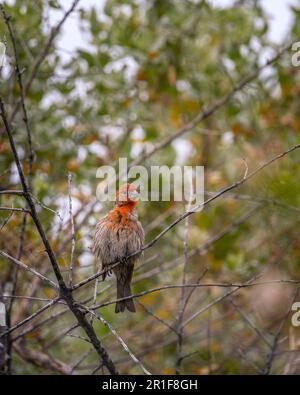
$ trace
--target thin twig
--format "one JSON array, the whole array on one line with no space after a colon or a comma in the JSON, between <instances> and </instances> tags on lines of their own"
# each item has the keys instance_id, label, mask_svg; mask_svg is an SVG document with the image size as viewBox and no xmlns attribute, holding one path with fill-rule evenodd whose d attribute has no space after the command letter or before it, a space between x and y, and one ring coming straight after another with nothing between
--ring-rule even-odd
<instances>
[{"instance_id":1,"label":"thin twig","mask_svg":"<svg viewBox=\"0 0 300 395\"><path fill-rule=\"evenodd\" d=\"M54 299L53 299L41 308L31 315L25 318L25 319L11 327L0 335L0 338L3 337L21 327L30 321L35 318L42 313L47 310L54 305L59 302L59 298L58 297Z\"/></svg>"},{"instance_id":2,"label":"thin twig","mask_svg":"<svg viewBox=\"0 0 300 395\"><path fill-rule=\"evenodd\" d=\"M243 288L248 288L256 286L261 286L269 284L277 284L282 283L294 285L298 285L300 282L300 280L285 280L281 279L283 280L263 281L255 283L248 282L244 283L213 283L179 284L166 285L158 287L145 291L111 301L105 302L89 308L92 310L96 310L103 307L122 301L141 297L152 293L171 289L192 288L204 288L208 287L231 288L235 288L230 291L228 295L237 290Z\"/></svg>"},{"instance_id":3,"label":"thin twig","mask_svg":"<svg viewBox=\"0 0 300 395\"><path fill-rule=\"evenodd\" d=\"M58 285L50 279L46 277L31 267L27 265L15 258L11 256L3 251L0 250L0 255L1 255L14 263L19 267L27 271L41 279L42 281L46 282L54 288L57 289L59 289Z\"/></svg>"},{"instance_id":4,"label":"thin twig","mask_svg":"<svg viewBox=\"0 0 300 395\"><path fill-rule=\"evenodd\" d=\"M9 211L16 212L29 213L30 215L30 211L28 209L22 208L5 207L0 207L0 211Z\"/></svg>"},{"instance_id":5,"label":"thin twig","mask_svg":"<svg viewBox=\"0 0 300 395\"><path fill-rule=\"evenodd\" d=\"M175 370L176 374L180 375L181 364L182 360L181 357L182 353L183 339L184 334L183 321L185 309L185 294L186 288L182 286L180 295L179 306L177 317L177 338L176 351ZM186 217L185 221L184 232L183 250L184 254L184 261L182 277L182 284L186 285L187 270L188 264L188 241L189 221L189 217ZM191 207L192 198L193 194L193 186L191 181L188 205L188 211Z\"/></svg>"},{"instance_id":6,"label":"thin twig","mask_svg":"<svg viewBox=\"0 0 300 395\"><path fill-rule=\"evenodd\" d=\"M70 262L69 275L68 284L69 288L71 288L73 284L73 273L74 263L75 243L76 242L75 235L75 231L73 215L72 208L72 176L70 172L68 175L68 181L69 201L69 213L71 225L71 236L72 234L71 243L71 253Z\"/></svg>"},{"instance_id":7,"label":"thin twig","mask_svg":"<svg viewBox=\"0 0 300 395\"><path fill-rule=\"evenodd\" d=\"M182 136L196 127L200 123L209 117L226 104L239 92L251 82L255 80L260 74L264 70L271 65L279 60L283 55L286 52L292 47L294 43L300 40L294 40L290 42L280 50L270 59L263 65L259 67L247 76L240 81L230 92L214 103L206 109L198 114L188 123L183 126L178 130L174 133L168 136L159 143L153 146L151 150L142 153L130 166L134 166L144 161L155 154L158 151L168 146L176 139Z\"/></svg>"},{"instance_id":8,"label":"thin twig","mask_svg":"<svg viewBox=\"0 0 300 395\"><path fill-rule=\"evenodd\" d=\"M53 43L67 19L75 9L80 0L74 0L70 7L64 14L62 18L52 30L47 41L40 54L34 63L29 77L25 84L24 89L24 95L26 96L32 84L36 77L38 71L41 65L49 53ZM10 125L18 112L21 105L21 100L19 100L14 108L10 117L9 121Z\"/></svg>"},{"instance_id":9,"label":"thin twig","mask_svg":"<svg viewBox=\"0 0 300 395\"><path fill-rule=\"evenodd\" d=\"M274 337L273 342L271 347L271 351L267 358L266 364L264 369L264 373L265 375L269 375L272 367L273 362L275 358L278 345L280 337L282 333L284 326L286 323L289 317L290 311L291 313L292 306L297 299L299 293L300 287L297 287L288 309L281 322L275 336Z\"/></svg>"},{"instance_id":10,"label":"thin twig","mask_svg":"<svg viewBox=\"0 0 300 395\"><path fill-rule=\"evenodd\" d=\"M31 214L33 220L44 245L59 286L60 293L60 297L66 301L70 310L77 319L79 324L88 336L96 350L99 356L111 374L119 374L115 367L106 350L105 350L97 337L93 328L87 320L84 313L78 308L70 290L66 285L62 275L55 255L46 236L45 232L38 215L25 178L13 137L11 127L7 119L5 108L2 100L0 97L0 112L7 134L18 172L25 198L28 204Z\"/></svg>"},{"instance_id":11,"label":"thin twig","mask_svg":"<svg viewBox=\"0 0 300 395\"><path fill-rule=\"evenodd\" d=\"M124 341L118 334L112 326L100 315L91 310L85 306L82 305L82 308L86 309L86 310L105 325L110 331L118 340L124 349L130 356L132 359L141 369L146 375L151 375L151 373L146 369L138 358L132 353L127 345Z\"/></svg>"},{"instance_id":12,"label":"thin twig","mask_svg":"<svg viewBox=\"0 0 300 395\"><path fill-rule=\"evenodd\" d=\"M276 161L293 152L300 148L300 144L298 144L281 153L272 158L259 167L244 178L228 186L216 193L211 197L191 210L187 211L175 220L155 237L142 248L127 256L126 259L128 259L150 248L167 233L179 223L183 220L189 216L193 214L228 192L235 189L239 187L252 178L257 174ZM99 277L103 274L120 264L122 262L116 261L118 262L113 263L107 268L103 270L98 272L73 286L72 289L73 291L85 285Z\"/></svg>"}]
</instances>

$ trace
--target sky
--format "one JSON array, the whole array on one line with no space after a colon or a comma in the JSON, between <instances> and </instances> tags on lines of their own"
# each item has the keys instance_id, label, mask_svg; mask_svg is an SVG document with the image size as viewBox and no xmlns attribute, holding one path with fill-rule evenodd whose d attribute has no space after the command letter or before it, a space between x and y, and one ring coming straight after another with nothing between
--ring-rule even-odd
<instances>
[{"instance_id":1,"label":"sky","mask_svg":"<svg viewBox=\"0 0 300 395\"><path fill-rule=\"evenodd\" d=\"M269 17L270 23L270 29L268 33L271 40L279 44L284 38L292 22L292 13L289 8L293 5L298 5L300 8L300 0L260 0L261 3ZM87 48L87 38L82 33L76 14L73 14L67 21L64 26L63 33L60 37L59 42L59 47L65 51L65 56L68 57L68 51L72 51L77 48ZM100 14L106 0L85 0L80 2L80 7L87 9L94 6L98 9ZM220 7L225 7L232 4L234 0L208 0L214 5ZM61 12L53 11L50 15L50 24L52 25L61 18ZM63 4L65 9L69 8L73 0L64 0Z\"/></svg>"}]
</instances>

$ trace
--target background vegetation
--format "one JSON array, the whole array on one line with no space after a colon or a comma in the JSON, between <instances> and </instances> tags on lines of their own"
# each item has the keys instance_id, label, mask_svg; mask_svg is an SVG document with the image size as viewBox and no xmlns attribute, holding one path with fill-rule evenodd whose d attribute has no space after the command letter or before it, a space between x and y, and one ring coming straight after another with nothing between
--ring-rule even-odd
<instances>
[{"instance_id":1,"label":"background vegetation","mask_svg":"<svg viewBox=\"0 0 300 395\"><path fill-rule=\"evenodd\" d=\"M300 37L300 9L293 9L294 21L283 43L277 46L268 37L269 21L258 0L238 1L230 8L214 8L208 1L176 0L107 0L103 13L83 10L79 1L70 17L78 12L82 31L89 45L87 49L74 51L66 61L56 41L64 27L57 25L57 32L49 28L49 12L55 9L62 19L68 10L61 1L28 1L2 2L9 21L1 16L0 39L7 44L6 66L1 69L0 95L4 103L19 157L36 206L36 210L63 276L67 282L72 249L72 229L69 212L70 173L72 174L71 193L76 237L73 280L74 285L95 273L94 261L89 249L96 223L112 206L99 204L95 197L97 167L106 164L116 165L119 156L148 167L155 165L205 165L206 198L243 178L246 162L250 172L269 160L299 143L300 114L299 110L300 72L291 63L292 52L289 48L269 66L260 71L255 71L288 43ZM142 374L144 368L154 374L249 374L297 374L300 370L300 330L292 326L290 310L293 301L299 301L300 251L299 247L300 175L299 151L294 151L273 163L239 186L206 205L203 210L178 223L145 252L143 261L135 270L133 289L135 294L167 285L202 283L198 288L170 288L136 297L137 313L115 315L113 303L97 309L98 318L93 319L94 330L118 371L124 374ZM55 303L36 317L21 323L58 295L58 291L2 254L0 260L0 295L7 308L7 327L2 338L6 358L2 359L2 372L15 374L104 374L108 371L70 310L61 303ZM22 189L6 131L2 118L0 124L0 250L56 281L46 251L30 214L10 208L29 208L23 196L4 192ZM184 203L172 202L141 202L138 207L139 216L146 232L146 241L150 241L185 211ZM97 304L116 300L114 278L98 284ZM12 42L8 29L9 22L13 29L20 72L23 81L28 122L24 122L19 82ZM91 307L95 281L73 292L73 297ZM35 159L30 162L29 132ZM235 92L214 109L214 105L231 92ZM246 85L240 82L255 73ZM5 334L8 329L21 322L20 326ZM213 112L196 118L211 108ZM250 285L236 288L229 284ZM184 129L196 117L192 127ZM127 346L120 344L120 336Z\"/></svg>"}]
</instances>

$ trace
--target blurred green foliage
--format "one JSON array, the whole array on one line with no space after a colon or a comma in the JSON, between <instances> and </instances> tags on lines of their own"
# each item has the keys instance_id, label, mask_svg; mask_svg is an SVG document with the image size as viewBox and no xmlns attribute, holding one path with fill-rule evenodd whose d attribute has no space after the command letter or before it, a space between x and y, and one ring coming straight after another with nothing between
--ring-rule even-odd
<instances>
[{"instance_id":1,"label":"blurred green foliage","mask_svg":"<svg viewBox=\"0 0 300 395\"><path fill-rule=\"evenodd\" d=\"M95 8L77 10L81 32L89 45L64 56L58 39L39 69L26 98L35 155L32 193L44 204L62 212L67 221L68 171L74 174L73 192L78 222L95 195L97 184L96 169L103 164L116 164L119 157L127 157L130 163L140 153L174 132L211 104L228 93L238 82L250 73L278 47L268 37L269 21L258 0L239 1L236 6L224 9L212 7L208 1L176 0L107 0L102 14ZM265 269L277 278L299 278L299 237L300 177L299 154L295 152L274 164L233 193L223 196L189 219L188 249L197 248L237 220L256 204L264 204L245 221L210 246L208 251L193 255L188 261L187 280L194 284L207 266L204 282L243 282ZM213 115L179 139L181 145L190 144L184 159L184 165L205 165L206 191L212 192L240 179L244 172L244 158L252 171L269 158L299 142L300 115L299 108L300 70L291 66L291 50ZM268 354L268 347L251 329L226 299L190 322L185 329L184 354L192 354L182 361L182 372L191 374L224 373L256 373L253 364L263 367ZM139 305L137 315L116 316L111 305L100 310L102 315L122 336L152 373L174 373L177 337ZM26 81L49 36L49 11L64 15L59 1L16 1L4 4L15 31L20 65ZM184 223L175 227L145 254L144 260L154 258L136 270L134 292L140 292L160 285L181 283L184 259L171 263L183 254ZM139 204L138 211L149 241L184 210L184 205L174 202L148 202ZM96 208L76 233L76 281L81 280L94 272L89 252L95 221L108 210L108 206ZM63 270L69 266L70 242L59 248L71 230L49 210L39 207L39 213ZM7 42L7 66L1 70L0 92L10 113L20 96L14 68L13 52L5 24L0 20L0 40ZM172 325L176 319L180 291L169 290L139 298L144 307ZM270 337L279 317L260 319L261 312L252 301L260 298L250 289L241 289L235 300ZM103 325L95 322L96 331L123 373L141 373L129 360L116 340ZM41 270L48 259L30 220L26 230L23 261ZM67 315L27 337L28 345L34 349L42 348L73 323L71 316ZM0 188L19 189L7 138L3 133L0 144ZM52 355L71 364L90 346L80 339L64 337L51 348ZM0 247L15 256L22 217L16 212L1 231ZM185 319L227 291L217 288L199 288L193 293L186 311ZM20 110L13 123L15 140L27 174L26 158L28 151L26 132ZM171 144L147 160L143 165L172 165L179 160L178 146ZM14 354L14 368L17 373L50 373L43 368L26 364ZM294 20L286 39L299 35L300 9L293 9ZM31 278L27 273L20 273L17 294L25 295ZM90 354L78 372L88 373L97 365L96 354ZM13 273L1 257L0 266L2 281L9 285ZM20 207L23 203L20 198L0 196L0 205ZM52 297L52 291L40 284L35 296ZM111 287L97 300L115 299L114 281ZM86 300L94 292L90 285L75 295ZM288 355L281 355L275 373L283 373ZM278 299L284 301L290 287L278 288ZM236 350L244 350L251 345L251 352L244 361ZM30 305L29 314L41 306L38 302ZM0 226L8 215L0 212ZM17 316L20 303L14 303L14 312ZM290 348L286 340L281 348ZM291 336L288 325L284 332Z\"/></svg>"}]
</instances>

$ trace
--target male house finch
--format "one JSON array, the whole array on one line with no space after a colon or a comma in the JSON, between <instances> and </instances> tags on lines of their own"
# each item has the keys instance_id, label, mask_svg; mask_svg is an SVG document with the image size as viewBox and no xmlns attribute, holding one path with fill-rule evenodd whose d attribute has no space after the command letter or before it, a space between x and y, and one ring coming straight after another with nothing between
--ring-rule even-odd
<instances>
[{"instance_id":1,"label":"male house finch","mask_svg":"<svg viewBox=\"0 0 300 395\"><path fill-rule=\"evenodd\" d=\"M133 273L134 265L142 253L137 254L132 257L125 259L128 256L141 249L144 244L144 231L138 219L135 207L138 201L138 192L135 184L125 184L117 191L115 206L107 215L97 223L92 250L101 263L101 270L106 269L111 265L118 261L122 262L112 269L117 279L117 299L126 297L131 295L131 281ZM133 299L127 299L116 303L115 310L116 313L123 312L126 308L132 312L136 312ZM104 280L108 271L102 275Z\"/></svg>"}]
</instances>

